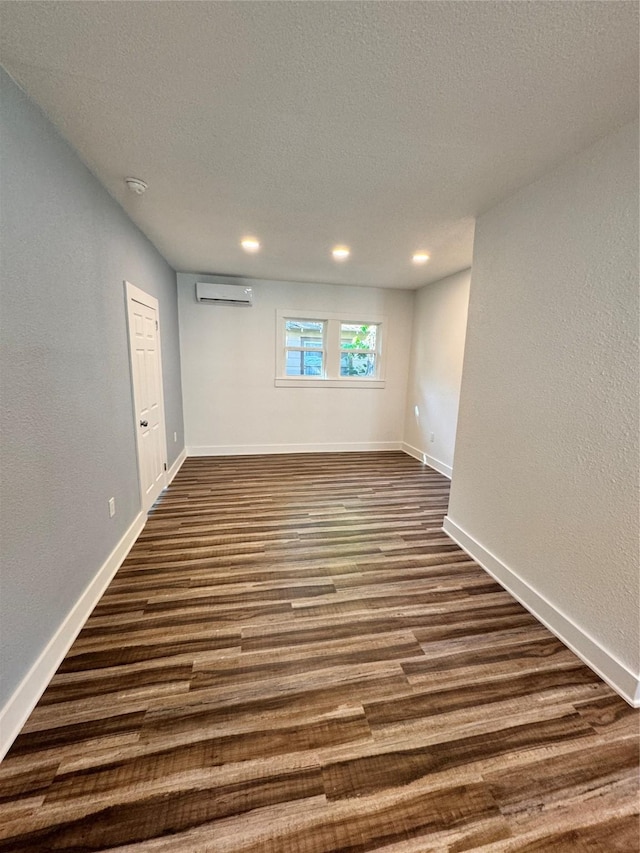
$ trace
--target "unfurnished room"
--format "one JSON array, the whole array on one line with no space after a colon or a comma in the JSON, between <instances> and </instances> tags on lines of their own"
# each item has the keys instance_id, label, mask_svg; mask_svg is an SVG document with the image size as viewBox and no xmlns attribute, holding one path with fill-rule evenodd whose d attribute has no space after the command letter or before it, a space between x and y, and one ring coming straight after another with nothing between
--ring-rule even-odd
<instances>
[{"instance_id":1,"label":"unfurnished room","mask_svg":"<svg viewBox=\"0 0 640 853\"><path fill-rule=\"evenodd\" d=\"M639 3L625 0L219 0L25 0L0 4L0 853L118 851L122 853L516 853L640 853L639 256Z\"/></svg>"}]
</instances>

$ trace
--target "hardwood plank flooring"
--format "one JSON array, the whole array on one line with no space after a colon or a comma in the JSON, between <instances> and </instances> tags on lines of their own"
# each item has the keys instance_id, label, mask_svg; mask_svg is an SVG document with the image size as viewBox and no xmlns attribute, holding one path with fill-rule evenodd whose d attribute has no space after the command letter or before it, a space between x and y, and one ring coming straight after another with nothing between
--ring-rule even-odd
<instances>
[{"instance_id":1,"label":"hardwood plank flooring","mask_svg":"<svg viewBox=\"0 0 640 853\"><path fill-rule=\"evenodd\" d=\"M399 853L578 851L639 852L638 712L633 710L478 567L440 530L448 499L448 480L402 453L385 453L189 458L151 514L148 523L0 767L0 851L118 851L124 853L329 853L333 851Z\"/></svg>"}]
</instances>

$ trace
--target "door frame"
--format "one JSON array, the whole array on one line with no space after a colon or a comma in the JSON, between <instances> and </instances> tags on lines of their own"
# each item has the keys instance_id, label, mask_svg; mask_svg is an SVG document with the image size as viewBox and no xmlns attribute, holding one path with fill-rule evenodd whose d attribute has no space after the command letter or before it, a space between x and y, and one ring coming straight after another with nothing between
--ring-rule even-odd
<instances>
[{"instance_id":1,"label":"door frame","mask_svg":"<svg viewBox=\"0 0 640 853\"><path fill-rule=\"evenodd\" d=\"M134 428L137 463L137 474L142 512L146 514L157 498L147 506L147 497L143 488L143 483L139 431L137 427L138 393L133 365L134 358L131 319L131 308L134 301L153 309L156 313L157 327L157 346L159 389L160 427L164 453L164 469L162 475L162 488L160 493L167 487L167 447L162 369L162 355L159 300L126 280L124 284L125 289L129 366L132 397Z\"/></svg>"}]
</instances>

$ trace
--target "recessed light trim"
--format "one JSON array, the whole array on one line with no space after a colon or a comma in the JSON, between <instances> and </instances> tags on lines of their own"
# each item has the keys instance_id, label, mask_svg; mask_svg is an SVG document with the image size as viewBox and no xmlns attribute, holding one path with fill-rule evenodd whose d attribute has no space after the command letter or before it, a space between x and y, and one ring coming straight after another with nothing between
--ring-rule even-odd
<instances>
[{"instance_id":1,"label":"recessed light trim","mask_svg":"<svg viewBox=\"0 0 640 853\"><path fill-rule=\"evenodd\" d=\"M414 253L412 260L414 264L423 264L429 261L430 257L429 253L422 251Z\"/></svg>"},{"instance_id":2,"label":"recessed light trim","mask_svg":"<svg viewBox=\"0 0 640 853\"><path fill-rule=\"evenodd\" d=\"M343 261L347 259L350 254L350 250L348 246L341 245L335 246L332 250L332 254L335 260L339 261Z\"/></svg>"},{"instance_id":3,"label":"recessed light trim","mask_svg":"<svg viewBox=\"0 0 640 853\"><path fill-rule=\"evenodd\" d=\"M260 250L261 246L260 242L256 238L252 237L246 237L241 239L241 244L242 248L247 252L254 253Z\"/></svg>"}]
</instances>

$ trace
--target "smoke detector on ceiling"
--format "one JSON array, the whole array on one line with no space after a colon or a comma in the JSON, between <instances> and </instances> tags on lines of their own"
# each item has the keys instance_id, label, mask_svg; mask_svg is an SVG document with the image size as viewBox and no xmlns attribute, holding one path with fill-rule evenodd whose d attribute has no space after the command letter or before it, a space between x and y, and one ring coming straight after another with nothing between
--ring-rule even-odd
<instances>
[{"instance_id":1,"label":"smoke detector on ceiling","mask_svg":"<svg viewBox=\"0 0 640 853\"><path fill-rule=\"evenodd\" d=\"M127 186L131 191L137 195L141 195L145 192L147 188L147 184L143 181L139 179L133 177L129 177L124 179Z\"/></svg>"}]
</instances>

